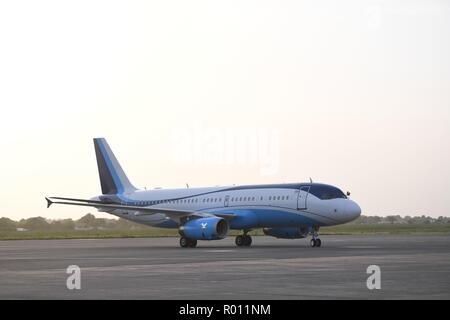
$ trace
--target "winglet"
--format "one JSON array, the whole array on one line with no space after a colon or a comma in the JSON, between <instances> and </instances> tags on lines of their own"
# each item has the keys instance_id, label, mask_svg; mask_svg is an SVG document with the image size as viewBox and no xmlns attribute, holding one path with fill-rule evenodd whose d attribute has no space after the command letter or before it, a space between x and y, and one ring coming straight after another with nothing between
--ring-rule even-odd
<instances>
[{"instance_id":1,"label":"winglet","mask_svg":"<svg viewBox=\"0 0 450 320\"><path fill-rule=\"evenodd\" d=\"M47 201L47 207L48 209L51 205L52 204L54 203L49 199L46 197L45 198Z\"/></svg>"}]
</instances>

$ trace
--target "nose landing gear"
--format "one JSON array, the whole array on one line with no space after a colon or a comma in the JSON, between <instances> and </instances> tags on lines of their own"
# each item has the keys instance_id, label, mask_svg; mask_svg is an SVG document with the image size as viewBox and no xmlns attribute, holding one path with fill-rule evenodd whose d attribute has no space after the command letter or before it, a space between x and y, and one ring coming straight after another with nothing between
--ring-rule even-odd
<instances>
[{"instance_id":1,"label":"nose landing gear","mask_svg":"<svg viewBox=\"0 0 450 320\"><path fill-rule=\"evenodd\" d=\"M319 228L315 229L312 235L312 239L310 241L310 246L313 247L320 247L321 245L321 241L318 237L318 229Z\"/></svg>"}]
</instances>

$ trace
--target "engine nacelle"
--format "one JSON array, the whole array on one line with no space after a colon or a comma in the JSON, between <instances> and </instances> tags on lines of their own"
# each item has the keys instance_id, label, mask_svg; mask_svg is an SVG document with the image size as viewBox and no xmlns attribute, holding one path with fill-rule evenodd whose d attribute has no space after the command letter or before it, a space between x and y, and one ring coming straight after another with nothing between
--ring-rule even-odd
<instances>
[{"instance_id":1,"label":"engine nacelle","mask_svg":"<svg viewBox=\"0 0 450 320\"><path fill-rule=\"evenodd\" d=\"M209 217L205 218L200 218L187 221L184 225L180 226L179 232L182 236L193 239L202 240L217 240L225 238L229 230L229 226L228 222L224 219L219 217Z\"/></svg>"},{"instance_id":2,"label":"engine nacelle","mask_svg":"<svg viewBox=\"0 0 450 320\"><path fill-rule=\"evenodd\" d=\"M264 234L278 238L289 239L294 239L303 238L307 237L308 233L308 229L303 227L298 228L294 227L290 227L286 228L264 228L263 230Z\"/></svg>"}]
</instances>

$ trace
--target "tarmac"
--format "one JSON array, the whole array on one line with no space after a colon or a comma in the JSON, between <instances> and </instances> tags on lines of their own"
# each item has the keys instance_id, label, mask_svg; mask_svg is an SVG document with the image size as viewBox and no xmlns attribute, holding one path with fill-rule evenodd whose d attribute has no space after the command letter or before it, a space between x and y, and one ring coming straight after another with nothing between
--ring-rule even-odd
<instances>
[{"instance_id":1,"label":"tarmac","mask_svg":"<svg viewBox=\"0 0 450 320\"><path fill-rule=\"evenodd\" d=\"M450 234L415 234L411 235L357 235L321 236L322 248L309 247L309 239L284 240L267 237L253 237L253 246L248 248L236 248L233 237L218 241L199 241L198 248L180 248L176 238L86 239L68 240L22 240L0 241L0 299L174 299L178 300L217 299L222 300L251 299L255 300L296 299L450 299ZM379 267L380 289L368 289L367 278L376 276L366 271L371 264ZM74 273L67 273L67 268L72 265L79 266L80 289L68 289L67 283L75 285Z\"/></svg>"}]
</instances>

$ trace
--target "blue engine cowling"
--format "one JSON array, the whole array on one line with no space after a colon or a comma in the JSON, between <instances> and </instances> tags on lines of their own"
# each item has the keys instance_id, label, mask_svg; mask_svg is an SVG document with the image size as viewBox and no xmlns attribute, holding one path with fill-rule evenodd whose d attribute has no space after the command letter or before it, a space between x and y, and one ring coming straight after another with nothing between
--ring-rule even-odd
<instances>
[{"instance_id":1,"label":"blue engine cowling","mask_svg":"<svg viewBox=\"0 0 450 320\"><path fill-rule=\"evenodd\" d=\"M303 227L299 228L294 227L290 227L288 228L264 228L263 230L264 234L278 238L288 239L292 239L305 238L308 234L308 229Z\"/></svg>"},{"instance_id":2,"label":"blue engine cowling","mask_svg":"<svg viewBox=\"0 0 450 320\"><path fill-rule=\"evenodd\" d=\"M180 227L179 231L182 236L193 239L202 240L217 240L222 239L226 237L229 229L229 224L225 219L218 217L210 217L206 218L201 218L195 219L188 221Z\"/></svg>"}]
</instances>

